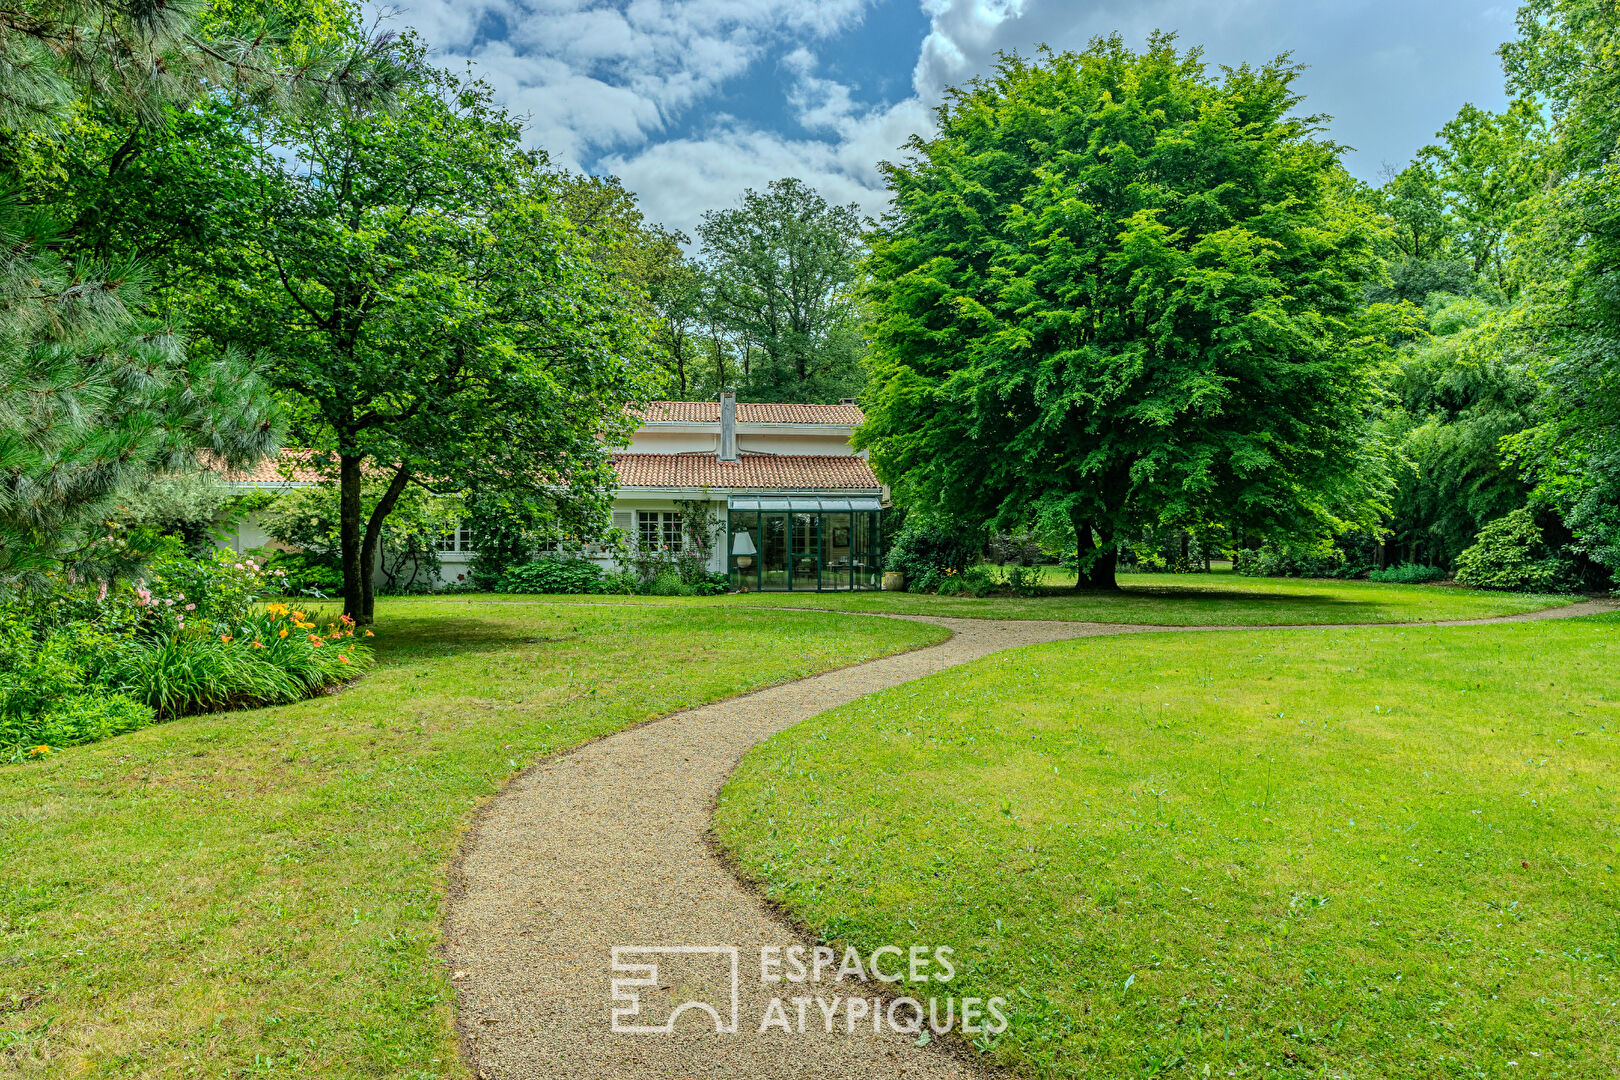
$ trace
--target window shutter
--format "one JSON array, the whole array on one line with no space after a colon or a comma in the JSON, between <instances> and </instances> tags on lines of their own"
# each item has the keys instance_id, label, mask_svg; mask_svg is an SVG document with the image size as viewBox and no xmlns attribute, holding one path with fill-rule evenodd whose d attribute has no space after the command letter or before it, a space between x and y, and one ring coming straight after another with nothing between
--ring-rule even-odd
<instances>
[{"instance_id":1,"label":"window shutter","mask_svg":"<svg viewBox=\"0 0 1620 1080\"><path fill-rule=\"evenodd\" d=\"M633 530L634 524L632 512L627 510L616 510L612 512L612 523L613 527L629 532Z\"/></svg>"}]
</instances>

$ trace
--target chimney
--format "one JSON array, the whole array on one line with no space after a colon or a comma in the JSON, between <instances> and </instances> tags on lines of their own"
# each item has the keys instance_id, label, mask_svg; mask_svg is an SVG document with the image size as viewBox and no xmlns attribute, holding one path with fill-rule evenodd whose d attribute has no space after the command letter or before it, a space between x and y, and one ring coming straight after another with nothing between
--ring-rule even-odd
<instances>
[{"instance_id":1,"label":"chimney","mask_svg":"<svg viewBox=\"0 0 1620 1080\"><path fill-rule=\"evenodd\" d=\"M722 393L720 413L720 434L718 459L723 462L735 462L739 460L736 427L736 405L735 390L727 389Z\"/></svg>"}]
</instances>

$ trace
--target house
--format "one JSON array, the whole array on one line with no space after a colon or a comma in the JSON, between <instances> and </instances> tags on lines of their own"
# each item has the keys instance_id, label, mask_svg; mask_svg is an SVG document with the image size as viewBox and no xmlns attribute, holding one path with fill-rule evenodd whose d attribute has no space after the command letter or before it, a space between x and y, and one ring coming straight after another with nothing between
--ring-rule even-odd
<instances>
[{"instance_id":1,"label":"house","mask_svg":"<svg viewBox=\"0 0 1620 1080\"><path fill-rule=\"evenodd\" d=\"M697 509L718 527L708 564L711 571L727 574L737 591L805 591L879 588L881 576L883 490L864 455L851 448L850 438L863 413L851 400L836 405L739 402L728 392L718 402L656 401L638 410L640 425L627 444L611 453L618 485L611 522L643 551L679 552L691 543L689 515ZM238 488L267 490L319 483L317 472L284 462L268 463L249 473L226 473L225 482ZM460 527L440 540L441 581L458 581L473 555L469 530ZM249 516L228 543L240 551L268 541L258 522ZM586 556L605 563L613 558L603 549L587 549Z\"/></svg>"}]
</instances>

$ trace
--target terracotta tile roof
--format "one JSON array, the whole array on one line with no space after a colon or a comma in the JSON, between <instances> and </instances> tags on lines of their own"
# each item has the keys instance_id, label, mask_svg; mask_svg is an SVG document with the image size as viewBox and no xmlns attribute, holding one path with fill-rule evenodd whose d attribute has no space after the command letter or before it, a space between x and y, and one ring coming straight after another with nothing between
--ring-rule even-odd
<instances>
[{"instance_id":1,"label":"terracotta tile roof","mask_svg":"<svg viewBox=\"0 0 1620 1080\"><path fill-rule=\"evenodd\" d=\"M613 462L620 486L643 487L715 487L772 490L878 490L880 485L867 460L853 455L782 455L744 452L737 463L722 463L711 451L673 454L613 453ZM221 479L228 483L252 484L311 483L329 479L321 470L309 464L311 451L284 450L278 459L266 459L246 470L221 470Z\"/></svg>"},{"instance_id":2,"label":"terracotta tile roof","mask_svg":"<svg viewBox=\"0 0 1620 1080\"><path fill-rule=\"evenodd\" d=\"M612 460L621 487L712 487L775 490L878 490L880 485L867 460L856 456L742 454L740 462L720 462L713 453L646 454L642 453L615 453Z\"/></svg>"},{"instance_id":3,"label":"terracotta tile roof","mask_svg":"<svg viewBox=\"0 0 1620 1080\"><path fill-rule=\"evenodd\" d=\"M738 423L796 423L842 425L849 426L861 423L865 417L858 406L840 405L738 402L737 407ZM646 422L718 423L720 419L720 403L716 401L654 401L635 411Z\"/></svg>"},{"instance_id":4,"label":"terracotta tile roof","mask_svg":"<svg viewBox=\"0 0 1620 1080\"><path fill-rule=\"evenodd\" d=\"M316 483L329 478L325 473L309 464L312 454L311 450L282 450L278 458L264 458L248 469L219 469L216 462L209 461L205 455L204 464L214 471L219 472L221 480L227 483L247 484Z\"/></svg>"}]
</instances>

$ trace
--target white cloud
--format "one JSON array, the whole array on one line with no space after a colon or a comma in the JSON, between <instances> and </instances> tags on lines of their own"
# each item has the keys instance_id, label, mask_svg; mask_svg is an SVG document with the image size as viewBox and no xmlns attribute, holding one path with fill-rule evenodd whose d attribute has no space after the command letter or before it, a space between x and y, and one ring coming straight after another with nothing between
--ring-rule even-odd
<instances>
[{"instance_id":1,"label":"white cloud","mask_svg":"<svg viewBox=\"0 0 1620 1080\"><path fill-rule=\"evenodd\" d=\"M911 97L890 105L862 109L847 84L818 76L816 54L802 45L781 58L780 69L789 81L784 93L798 125L819 137L794 139L722 118L701 136L660 142L603 158L599 166L620 175L641 197L649 216L690 233L705 210L731 203L744 187L758 187L787 174L805 179L831 201L857 203L868 216L880 215L889 203L878 164L900 157L909 138L932 131L932 111L945 87L987 70L997 49L1007 47L1003 25L1022 16L1027 0L923 0L923 11L930 16L930 30L919 49Z\"/></svg>"},{"instance_id":2,"label":"white cloud","mask_svg":"<svg viewBox=\"0 0 1620 1080\"><path fill-rule=\"evenodd\" d=\"M404 19L420 31L442 61L470 61L510 108L529 117L536 139L562 164L572 166L600 151L642 145L763 57L771 46L785 40L813 41L849 27L861 16L869 0L452 0L417 0L403 8Z\"/></svg>"},{"instance_id":3,"label":"white cloud","mask_svg":"<svg viewBox=\"0 0 1620 1080\"><path fill-rule=\"evenodd\" d=\"M410 0L404 16L437 50L441 61L469 60L511 109L528 117L532 140L569 168L587 162L619 174L641 197L650 217L689 231L705 209L732 204L741 189L787 175L802 177L832 199L878 213L886 203L878 162L899 157L909 136L931 130L932 112L946 88L990 71L1000 50L1079 49L1093 36L1117 31L1136 44L1155 28L1181 31L1183 44L1205 43L1210 62L1262 61L1287 50L1312 67L1302 81L1310 110L1338 114L1333 135L1365 150L1351 159L1352 168L1371 176L1380 160L1404 160L1468 98L1490 108L1500 105L1500 77L1490 51L1512 32L1511 5L1479 9L1478 0L1443 0L1415 6L1403 0ZM917 3L929 27L916 47L911 96L897 102L864 106L853 86L824 75L817 55L829 38L855 27L870 7L883 3ZM761 63L776 63L786 109L805 136L758 128L728 115L704 115L727 84ZM687 134L669 137L678 122Z\"/></svg>"}]
</instances>

